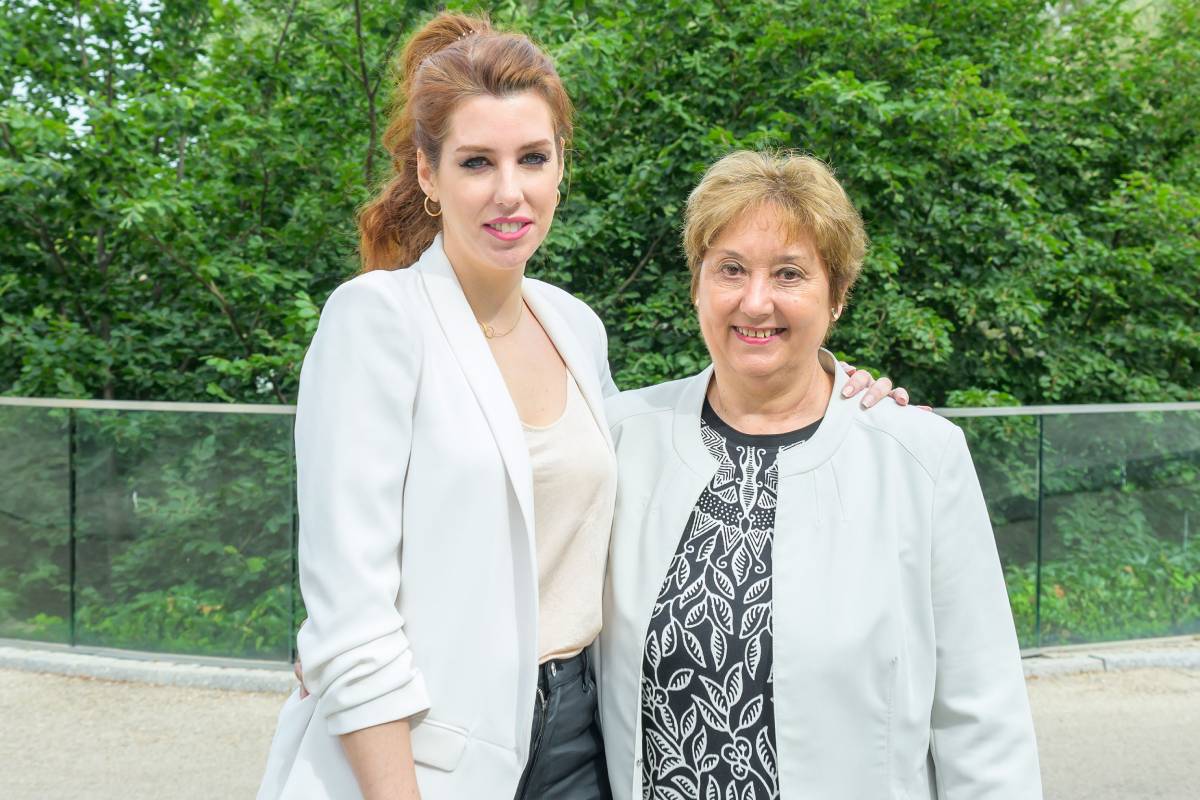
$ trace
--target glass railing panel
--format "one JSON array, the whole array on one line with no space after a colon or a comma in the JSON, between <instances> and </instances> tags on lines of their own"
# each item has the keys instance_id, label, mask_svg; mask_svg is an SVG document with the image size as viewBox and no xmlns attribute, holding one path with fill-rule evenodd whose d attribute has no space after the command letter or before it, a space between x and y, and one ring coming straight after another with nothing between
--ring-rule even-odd
<instances>
[{"instance_id":1,"label":"glass railing panel","mask_svg":"<svg viewBox=\"0 0 1200 800\"><path fill-rule=\"evenodd\" d=\"M964 417L951 419L964 430L986 501L1007 586L1020 646L1026 648L1037 646L1037 606L1036 602L1037 550L1037 494L1038 424L1035 416L1002 416L998 417Z\"/></svg>"},{"instance_id":2,"label":"glass railing panel","mask_svg":"<svg viewBox=\"0 0 1200 800\"><path fill-rule=\"evenodd\" d=\"M70 517L69 478L69 411L65 409L24 408L0 405L0 582L0 637L65 643L69 641L70 592L69 534Z\"/></svg>"},{"instance_id":3,"label":"glass railing panel","mask_svg":"<svg viewBox=\"0 0 1200 800\"><path fill-rule=\"evenodd\" d=\"M77 636L78 644L190 654L288 659L292 624L292 417L283 415L81 410L77 419Z\"/></svg>"},{"instance_id":4,"label":"glass railing panel","mask_svg":"<svg viewBox=\"0 0 1200 800\"><path fill-rule=\"evenodd\" d=\"M1200 411L1156 411L1046 416L1044 422L1042 610L1042 642L1046 645L1161 636L1200 632L1200 546L1195 531L1200 513Z\"/></svg>"}]
</instances>

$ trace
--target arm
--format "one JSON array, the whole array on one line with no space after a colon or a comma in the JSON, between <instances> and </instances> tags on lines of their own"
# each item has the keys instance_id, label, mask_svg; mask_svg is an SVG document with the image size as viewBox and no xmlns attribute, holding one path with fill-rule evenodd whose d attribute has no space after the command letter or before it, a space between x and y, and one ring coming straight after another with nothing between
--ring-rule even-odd
<instances>
[{"instance_id":1,"label":"arm","mask_svg":"<svg viewBox=\"0 0 1200 800\"><path fill-rule=\"evenodd\" d=\"M365 800L419 800L410 736L410 726L407 720L399 720L344 734L340 739Z\"/></svg>"},{"instance_id":2,"label":"arm","mask_svg":"<svg viewBox=\"0 0 1200 800\"><path fill-rule=\"evenodd\" d=\"M340 287L327 303L302 370L295 428L299 514L299 573L309 619L298 634L298 652L304 666L304 684L317 698L329 732L340 737L367 798L416 796L407 722L399 722L430 707L421 675L416 668L395 602L400 588L401 501L411 441L412 416L422 348L418 336L405 325L406 315L379 284L359 279Z\"/></svg>"},{"instance_id":3,"label":"arm","mask_svg":"<svg viewBox=\"0 0 1200 800\"><path fill-rule=\"evenodd\" d=\"M601 319L593 312L592 314L599 330L598 334L600 345L598 351L598 370L602 396L607 398L619 393L619 389L612 378L611 369L608 359L608 339L606 329Z\"/></svg>"},{"instance_id":4,"label":"arm","mask_svg":"<svg viewBox=\"0 0 1200 800\"><path fill-rule=\"evenodd\" d=\"M940 800L1039 800L1042 796L1037 749L1013 621L986 506L962 432L955 427L943 452L934 490L931 584L936 642L936 676L931 718L931 743Z\"/></svg>"}]
</instances>

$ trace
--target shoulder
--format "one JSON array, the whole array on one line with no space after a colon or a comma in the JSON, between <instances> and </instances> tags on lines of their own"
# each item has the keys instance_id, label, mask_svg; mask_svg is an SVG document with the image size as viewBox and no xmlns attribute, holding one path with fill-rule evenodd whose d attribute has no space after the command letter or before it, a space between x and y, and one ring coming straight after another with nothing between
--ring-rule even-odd
<instances>
[{"instance_id":1,"label":"shoulder","mask_svg":"<svg viewBox=\"0 0 1200 800\"><path fill-rule=\"evenodd\" d=\"M389 271L377 270L360 274L344 282L333 291L322 308L314 344L324 341L342 348L363 348L393 352L411 358L422 327L415 318L414 299L421 296L415 284L419 278L411 269Z\"/></svg>"},{"instance_id":2,"label":"shoulder","mask_svg":"<svg viewBox=\"0 0 1200 800\"><path fill-rule=\"evenodd\" d=\"M401 307L406 298L412 295L417 275L412 269L399 269L397 270L374 270L359 274L339 285L330 295L323 308L323 315L332 312L343 313L347 310L364 310L380 307Z\"/></svg>"},{"instance_id":3,"label":"shoulder","mask_svg":"<svg viewBox=\"0 0 1200 800\"><path fill-rule=\"evenodd\" d=\"M321 314L321 326L328 326L334 324L351 328L373 328L379 326L407 328L412 326L410 322L413 298L420 296L415 285L418 277L412 269L375 270L357 275L338 286L325 302Z\"/></svg>"},{"instance_id":4,"label":"shoulder","mask_svg":"<svg viewBox=\"0 0 1200 800\"><path fill-rule=\"evenodd\" d=\"M670 418L689 383L697 379L697 375L686 378L662 383L639 389L625 391L611 397L606 402L606 414L611 428L615 430L634 420L651 421L660 417Z\"/></svg>"},{"instance_id":5,"label":"shoulder","mask_svg":"<svg viewBox=\"0 0 1200 800\"><path fill-rule=\"evenodd\" d=\"M871 437L881 437L891 441L905 450L912 459L932 478L936 477L948 446L964 441L961 429L946 419L934 413L910 406L899 406L889 398L885 399L869 410L858 409L855 418L856 427Z\"/></svg>"}]
</instances>

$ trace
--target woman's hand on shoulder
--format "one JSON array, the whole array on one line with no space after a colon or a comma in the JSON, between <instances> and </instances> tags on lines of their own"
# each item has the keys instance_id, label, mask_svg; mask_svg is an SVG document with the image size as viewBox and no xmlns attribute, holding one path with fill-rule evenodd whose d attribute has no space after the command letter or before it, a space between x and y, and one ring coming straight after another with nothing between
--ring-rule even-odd
<instances>
[{"instance_id":1,"label":"woman's hand on shoulder","mask_svg":"<svg viewBox=\"0 0 1200 800\"><path fill-rule=\"evenodd\" d=\"M857 368L845 362L839 362L840 367L845 371L849 379L841 394L846 398L853 397L866 390L861 402L862 408L869 408L885 397L890 396L898 405L905 406L909 404L909 396L907 390L902 387L893 387L892 381L886 375L875 379L869 371ZM917 406L924 410L931 410L929 406Z\"/></svg>"}]
</instances>

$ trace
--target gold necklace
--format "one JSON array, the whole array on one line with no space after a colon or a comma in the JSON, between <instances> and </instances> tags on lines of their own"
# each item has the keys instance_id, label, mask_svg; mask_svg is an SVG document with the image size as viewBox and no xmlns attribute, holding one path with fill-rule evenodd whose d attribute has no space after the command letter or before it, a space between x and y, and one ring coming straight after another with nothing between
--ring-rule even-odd
<instances>
[{"instance_id":1,"label":"gold necklace","mask_svg":"<svg viewBox=\"0 0 1200 800\"><path fill-rule=\"evenodd\" d=\"M508 335L513 332L522 319L525 306L524 300L522 302L517 319L509 329L501 333L496 332L493 326L487 323L477 320L482 332L487 339L500 338Z\"/></svg>"}]
</instances>

